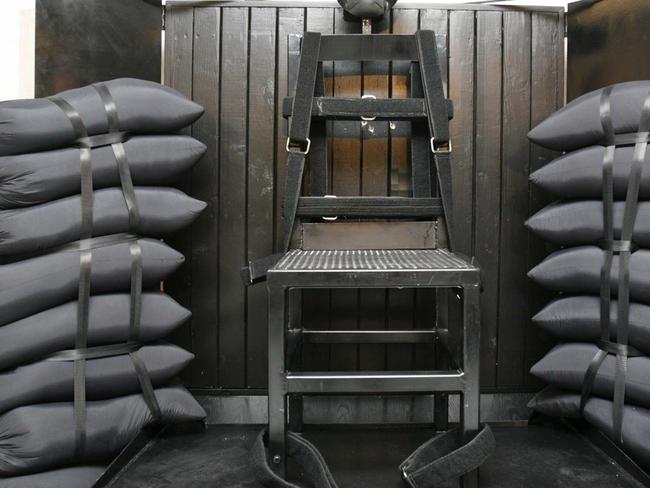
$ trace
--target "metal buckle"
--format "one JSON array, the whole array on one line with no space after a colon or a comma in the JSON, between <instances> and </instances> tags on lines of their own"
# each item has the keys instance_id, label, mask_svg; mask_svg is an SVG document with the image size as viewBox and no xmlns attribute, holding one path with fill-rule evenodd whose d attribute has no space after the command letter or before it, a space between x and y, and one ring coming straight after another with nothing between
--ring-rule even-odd
<instances>
[{"instance_id":1,"label":"metal buckle","mask_svg":"<svg viewBox=\"0 0 650 488\"><path fill-rule=\"evenodd\" d=\"M360 116L361 120L367 122L376 120L376 116L370 117ZM368 95L364 95L360 98L365 99L376 99L376 96L371 94L366 94Z\"/></svg>"},{"instance_id":2,"label":"metal buckle","mask_svg":"<svg viewBox=\"0 0 650 488\"><path fill-rule=\"evenodd\" d=\"M328 221L336 221L338 218L338 216L331 217L327 217L323 216L322 219ZM337 196L335 195L324 195L324 198L337 198Z\"/></svg>"},{"instance_id":3,"label":"metal buckle","mask_svg":"<svg viewBox=\"0 0 650 488\"><path fill-rule=\"evenodd\" d=\"M309 153L311 144L311 140L308 138L306 139L307 143L307 145L304 151L291 146L291 138L287 138L286 149L287 152L292 153L302 154L305 155Z\"/></svg>"},{"instance_id":4,"label":"metal buckle","mask_svg":"<svg viewBox=\"0 0 650 488\"><path fill-rule=\"evenodd\" d=\"M452 151L452 145L451 140L447 141L446 146L438 147L436 146L435 137L431 137L430 142L430 144L431 150L433 154L450 154Z\"/></svg>"}]
</instances>

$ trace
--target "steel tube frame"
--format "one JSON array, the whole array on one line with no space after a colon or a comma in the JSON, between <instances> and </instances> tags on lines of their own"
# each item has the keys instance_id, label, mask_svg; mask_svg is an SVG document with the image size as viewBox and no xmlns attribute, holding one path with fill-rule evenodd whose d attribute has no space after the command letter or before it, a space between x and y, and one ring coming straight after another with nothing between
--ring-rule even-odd
<instances>
[{"instance_id":1,"label":"steel tube frame","mask_svg":"<svg viewBox=\"0 0 650 488\"><path fill-rule=\"evenodd\" d=\"M289 394L363 393L367 394L388 393L399 393L460 392L462 399L460 421L460 431L463 443L467 441L479 432L479 382L480 326L479 296L480 280L478 268L469 268L462 270L401 270L379 271L368 270L352 271L337 270L327 271L290 271L270 270L268 274L269 318L269 456L272 468L281 478L286 476L287 405ZM286 341L290 326L287 317L289 290L308 287L329 288L392 288L403 287L426 288L447 288L460 287L463 291L462 362L460 369L447 371L405 372L325 372L290 373L287 368ZM478 488L478 470L463 476L462 488ZM292 401L292 409L301 407L302 401ZM443 421L436 416L436 421Z\"/></svg>"}]
</instances>

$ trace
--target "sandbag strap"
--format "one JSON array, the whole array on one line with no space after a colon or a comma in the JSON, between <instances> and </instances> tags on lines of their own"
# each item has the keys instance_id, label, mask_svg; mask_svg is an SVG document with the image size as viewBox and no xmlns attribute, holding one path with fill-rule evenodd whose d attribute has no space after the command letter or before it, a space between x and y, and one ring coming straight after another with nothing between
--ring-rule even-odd
<instances>
[{"instance_id":1,"label":"sandbag strap","mask_svg":"<svg viewBox=\"0 0 650 488\"><path fill-rule=\"evenodd\" d=\"M155 422L160 422L162 419L162 414L160 406L156 396L150 376L142 359L138 356L136 350L128 354L134 366L140 386L144 400Z\"/></svg>"},{"instance_id":2,"label":"sandbag strap","mask_svg":"<svg viewBox=\"0 0 650 488\"><path fill-rule=\"evenodd\" d=\"M452 429L436 436L426 442L417 449L401 464L399 468L404 480L413 488L427 488L440 485L460 477L478 468L495 449L496 443L490 427L486 424L481 429L470 441L464 444L460 444L460 434L458 429Z\"/></svg>"},{"instance_id":3,"label":"sandbag strap","mask_svg":"<svg viewBox=\"0 0 650 488\"><path fill-rule=\"evenodd\" d=\"M134 231L137 227L139 223L139 213L129 165L122 141L111 142L111 147L117 163L121 186L129 216L129 230ZM108 88L104 83L96 83L92 85L99 95L103 104L107 119L108 128L108 132L114 134L121 134L119 120L115 101Z\"/></svg>"},{"instance_id":4,"label":"sandbag strap","mask_svg":"<svg viewBox=\"0 0 650 488\"><path fill-rule=\"evenodd\" d=\"M48 361L59 361L63 362L76 361L82 359L98 359L123 355L128 354L140 348L143 344L136 342L125 342L127 343L114 344L82 348L78 348L60 351L52 354L44 359Z\"/></svg>"},{"instance_id":5,"label":"sandbag strap","mask_svg":"<svg viewBox=\"0 0 650 488\"><path fill-rule=\"evenodd\" d=\"M613 430L616 441L622 443L622 429L628 356L639 351L628 346L629 333L630 273L630 261L634 246L632 239L637 212L640 181L646 154L650 129L650 91L645 98L635 144L628 184L620 241L613 240L613 187L612 164L617 139L614 133L611 117L610 99L612 87L606 87L601 94L600 109L601 121L607 145L603 163L603 219L606 243L611 244L605 247L605 259L601 274L601 317L601 339L598 344L600 349L591 361L584 377L580 409L583 410L593 387L599 369L608 354L616 354L613 403ZM617 299L617 335L616 344L610 341L609 334L610 306L611 302L610 277L614 253L619 254L619 269Z\"/></svg>"},{"instance_id":6,"label":"sandbag strap","mask_svg":"<svg viewBox=\"0 0 650 488\"><path fill-rule=\"evenodd\" d=\"M639 357L645 355L637 349L632 346L626 344L622 344L614 342L607 340L599 340L596 344L601 350L614 355L622 354L631 357Z\"/></svg>"},{"instance_id":7,"label":"sandbag strap","mask_svg":"<svg viewBox=\"0 0 650 488\"><path fill-rule=\"evenodd\" d=\"M637 244L630 240L626 240L602 239L599 244L602 249L610 252L614 254L619 254L625 252L633 252L639 249Z\"/></svg>"}]
</instances>

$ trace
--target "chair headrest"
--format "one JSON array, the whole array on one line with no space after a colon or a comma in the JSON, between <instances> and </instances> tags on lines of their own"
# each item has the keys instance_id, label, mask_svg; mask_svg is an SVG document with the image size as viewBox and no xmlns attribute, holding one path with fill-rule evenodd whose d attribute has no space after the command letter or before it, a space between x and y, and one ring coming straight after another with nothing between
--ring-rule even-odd
<instances>
[{"instance_id":1,"label":"chair headrest","mask_svg":"<svg viewBox=\"0 0 650 488\"><path fill-rule=\"evenodd\" d=\"M397 0L338 0L339 4L343 7L346 12L355 17L362 18L372 18L381 17L393 7Z\"/></svg>"}]
</instances>

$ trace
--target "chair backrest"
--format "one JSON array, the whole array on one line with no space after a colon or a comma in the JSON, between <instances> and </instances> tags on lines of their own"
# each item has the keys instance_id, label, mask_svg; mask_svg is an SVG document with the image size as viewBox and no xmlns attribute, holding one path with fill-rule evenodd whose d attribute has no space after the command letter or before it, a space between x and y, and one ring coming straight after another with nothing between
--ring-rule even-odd
<instances>
[{"instance_id":1,"label":"chair backrest","mask_svg":"<svg viewBox=\"0 0 650 488\"><path fill-rule=\"evenodd\" d=\"M283 115L291 120L288 143L289 158L285 207L285 232L290 239L290 246L306 249L401 249L453 247L453 234L449 232L451 212L450 144L448 122L453 115L453 105L444 96L436 51L435 34L431 31L420 31L413 35L326 35L306 33L302 41L299 36L290 36L288 72L290 96L283 101ZM356 120L360 122L409 120L411 124L410 142L411 178L411 194L406 197L328 196L330 166L328 144L327 120ZM409 98L400 99L365 96L358 98L325 97L322 61L345 61L397 60L410 62ZM304 158L307 154L307 178L298 169L298 153ZM301 191L303 178L309 191Z\"/></svg>"}]
</instances>

